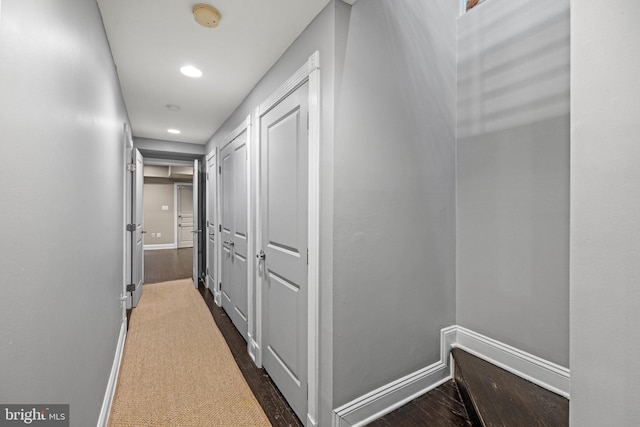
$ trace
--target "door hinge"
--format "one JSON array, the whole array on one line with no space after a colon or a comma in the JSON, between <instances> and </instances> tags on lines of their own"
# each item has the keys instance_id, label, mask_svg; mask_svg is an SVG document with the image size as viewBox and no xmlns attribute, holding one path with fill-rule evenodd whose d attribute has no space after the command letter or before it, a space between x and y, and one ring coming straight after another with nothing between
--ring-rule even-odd
<instances>
[{"instance_id":1,"label":"door hinge","mask_svg":"<svg viewBox=\"0 0 640 427\"><path fill-rule=\"evenodd\" d=\"M136 285L134 284L128 284L126 287L126 291L129 292L134 292L136 287Z\"/></svg>"},{"instance_id":2,"label":"door hinge","mask_svg":"<svg viewBox=\"0 0 640 427\"><path fill-rule=\"evenodd\" d=\"M127 166L127 170L130 172L135 172L136 170L136 165L133 163L129 163Z\"/></svg>"},{"instance_id":3,"label":"door hinge","mask_svg":"<svg viewBox=\"0 0 640 427\"><path fill-rule=\"evenodd\" d=\"M220 175L222 171L222 167L220 165L218 168L219 173Z\"/></svg>"},{"instance_id":4,"label":"door hinge","mask_svg":"<svg viewBox=\"0 0 640 427\"><path fill-rule=\"evenodd\" d=\"M209 178L209 174L210 173L206 172L206 179L208 182Z\"/></svg>"},{"instance_id":5,"label":"door hinge","mask_svg":"<svg viewBox=\"0 0 640 427\"><path fill-rule=\"evenodd\" d=\"M222 226L223 225L219 224L219 232L222 232Z\"/></svg>"},{"instance_id":6,"label":"door hinge","mask_svg":"<svg viewBox=\"0 0 640 427\"><path fill-rule=\"evenodd\" d=\"M126 225L126 231L131 232L135 231L136 227L136 224L131 223Z\"/></svg>"},{"instance_id":7,"label":"door hinge","mask_svg":"<svg viewBox=\"0 0 640 427\"><path fill-rule=\"evenodd\" d=\"M209 270L207 266L206 271L206 275L209 275Z\"/></svg>"}]
</instances>

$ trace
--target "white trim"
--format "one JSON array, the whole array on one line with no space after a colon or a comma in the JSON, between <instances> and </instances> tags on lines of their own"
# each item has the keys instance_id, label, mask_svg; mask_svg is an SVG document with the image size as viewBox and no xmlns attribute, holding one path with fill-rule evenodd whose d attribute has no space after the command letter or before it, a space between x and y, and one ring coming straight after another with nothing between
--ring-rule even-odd
<instances>
[{"instance_id":1,"label":"white trim","mask_svg":"<svg viewBox=\"0 0 640 427\"><path fill-rule=\"evenodd\" d=\"M216 207L218 222L216 229L216 247L217 257L216 261L218 270L215 275L216 282L214 285L214 302L218 307L222 307L221 278L222 255L221 254L221 235L219 231L219 226L221 223L222 213L220 200L221 190L221 176L219 172L221 164L221 150L217 147L215 147L216 165L216 169L214 172L216 175Z\"/></svg>"},{"instance_id":2,"label":"white trim","mask_svg":"<svg viewBox=\"0 0 640 427\"><path fill-rule=\"evenodd\" d=\"M310 71L309 78L309 103L308 107L309 117L308 182L308 318L308 375L307 380L309 385L308 394L308 413L307 426L316 426L318 422L319 408L319 327L319 280L320 246L319 242L320 236L320 121L321 117L320 98L320 85L319 52L317 51L309 58L308 67Z\"/></svg>"},{"instance_id":3,"label":"white trim","mask_svg":"<svg viewBox=\"0 0 640 427\"><path fill-rule=\"evenodd\" d=\"M175 243L173 244L152 244L144 245L143 249L146 250L160 250L173 249L177 249L177 245Z\"/></svg>"},{"instance_id":4,"label":"white trim","mask_svg":"<svg viewBox=\"0 0 640 427\"><path fill-rule=\"evenodd\" d=\"M307 81L309 82L309 162L308 169L309 179L308 196L309 200L308 223L308 246L309 252L308 275L308 321L307 344L308 348L307 373L308 392L306 426L316 426L318 422L319 408L319 272L319 246L320 224L319 218L320 182L320 122L321 118L320 99L321 94L320 85L319 51L315 51L301 67L281 86L256 109L256 134L260 134L261 124L261 118L291 93ZM256 324L256 360L261 363L260 347L262 349L262 315L261 308L262 304L261 279L257 279L256 292L256 315L260 315L259 320ZM262 240L259 208L257 208L257 243ZM256 206L260 207L258 190L256 194L257 201ZM256 189L260 188L259 174Z\"/></svg>"},{"instance_id":5,"label":"white trim","mask_svg":"<svg viewBox=\"0 0 640 427\"><path fill-rule=\"evenodd\" d=\"M319 68L319 51L315 51L308 59L303 66L302 66L281 86L258 107L258 116L260 117L264 115L282 100L301 85L308 80L311 73ZM309 94L311 100L311 91Z\"/></svg>"},{"instance_id":6,"label":"white trim","mask_svg":"<svg viewBox=\"0 0 640 427\"><path fill-rule=\"evenodd\" d=\"M257 251L259 245L262 240L261 221L260 184L261 175L260 166L260 141L261 119L259 112L259 106L253 112L254 133L255 151L255 162L254 166L256 171L253 184L255 189L254 200L254 211L255 215L254 219L256 239L254 251ZM257 367L262 368L262 354L261 350L262 336L262 280L258 270L260 266L259 262L254 270L255 284L255 308L255 331L252 331L254 336L250 340L252 343L252 358Z\"/></svg>"},{"instance_id":7,"label":"white trim","mask_svg":"<svg viewBox=\"0 0 640 427\"><path fill-rule=\"evenodd\" d=\"M97 424L97 427L106 427L108 423L112 404L115 393L119 371L122 359L125 341L126 341L127 329L126 318L121 324L119 336L113 363L106 390L101 410Z\"/></svg>"},{"instance_id":8,"label":"white trim","mask_svg":"<svg viewBox=\"0 0 640 427\"><path fill-rule=\"evenodd\" d=\"M435 363L372 391L333 410L332 427L363 426L383 416L440 385L453 377L454 365L450 353L452 348L459 348L527 380L569 399L570 381L570 373L568 369L457 325L441 329L440 360Z\"/></svg>"},{"instance_id":9,"label":"white trim","mask_svg":"<svg viewBox=\"0 0 640 427\"><path fill-rule=\"evenodd\" d=\"M252 203L255 189L252 180L254 171L253 164L254 151L253 130L251 122L251 115L248 115L244 121L244 126L246 130L247 149L246 168L246 174L247 190L246 196L247 234L247 299L247 351L250 355L254 353L252 357L255 364L255 351L257 347L252 346L253 339L251 337L254 333L252 325L255 321L254 292L255 294L255 270L256 258L252 255L256 253L255 247L256 243L255 239L253 226L254 222L254 211ZM238 136L243 132L241 131Z\"/></svg>"},{"instance_id":10,"label":"white trim","mask_svg":"<svg viewBox=\"0 0 640 427\"><path fill-rule=\"evenodd\" d=\"M389 383L347 403L334 410L332 422L333 427L363 426L387 414L444 383L453 377L452 364L449 355L451 343L455 336L455 326L441 329L440 360L428 366Z\"/></svg>"},{"instance_id":11,"label":"white trim","mask_svg":"<svg viewBox=\"0 0 640 427\"><path fill-rule=\"evenodd\" d=\"M570 399L570 370L564 367L475 332L457 325L455 341L452 346L463 350L529 381L566 398Z\"/></svg>"}]
</instances>

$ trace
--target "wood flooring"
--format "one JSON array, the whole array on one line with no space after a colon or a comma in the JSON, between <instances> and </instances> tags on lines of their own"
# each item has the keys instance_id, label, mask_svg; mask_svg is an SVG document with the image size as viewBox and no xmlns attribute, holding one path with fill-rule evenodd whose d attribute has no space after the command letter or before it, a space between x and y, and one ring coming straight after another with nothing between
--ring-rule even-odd
<instances>
[{"instance_id":1,"label":"wood flooring","mask_svg":"<svg viewBox=\"0 0 640 427\"><path fill-rule=\"evenodd\" d=\"M192 277L193 248L180 248L182 249L148 250L144 250L144 283L147 284L177 280Z\"/></svg>"},{"instance_id":2,"label":"wood flooring","mask_svg":"<svg viewBox=\"0 0 640 427\"><path fill-rule=\"evenodd\" d=\"M456 363L455 380L474 420L480 425L487 426L565 427L569 425L569 401L565 398L504 370L456 347L452 352Z\"/></svg>"}]
</instances>

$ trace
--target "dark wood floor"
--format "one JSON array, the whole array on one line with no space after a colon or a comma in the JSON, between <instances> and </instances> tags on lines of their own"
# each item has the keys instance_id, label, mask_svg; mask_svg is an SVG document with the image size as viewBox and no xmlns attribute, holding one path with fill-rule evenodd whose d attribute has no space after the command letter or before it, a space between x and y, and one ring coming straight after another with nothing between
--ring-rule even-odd
<instances>
[{"instance_id":1,"label":"dark wood floor","mask_svg":"<svg viewBox=\"0 0 640 427\"><path fill-rule=\"evenodd\" d=\"M456 347L452 352L456 365L455 377L460 389L461 395L467 403L468 408L478 408L473 415L476 422L489 426L563 427L569 425L569 400L547 390L468 353Z\"/></svg>"},{"instance_id":2,"label":"dark wood floor","mask_svg":"<svg viewBox=\"0 0 640 427\"><path fill-rule=\"evenodd\" d=\"M144 283L146 284L177 280L192 277L193 248L180 248L182 249L148 250L144 250Z\"/></svg>"},{"instance_id":3,"label":"dark wood floor","mask_svg":"<svg viewBox=\"0 0 640 427\"><path fill-rule=\"evenodd\" d=\"M456 384L452 379L444 384L388 414L370 423L369 426L380 427L418 426L422 427L426 426L441 427L470 427L473 425L469 419L467 412L463 403Z\"/></svg>"}]
</instances>

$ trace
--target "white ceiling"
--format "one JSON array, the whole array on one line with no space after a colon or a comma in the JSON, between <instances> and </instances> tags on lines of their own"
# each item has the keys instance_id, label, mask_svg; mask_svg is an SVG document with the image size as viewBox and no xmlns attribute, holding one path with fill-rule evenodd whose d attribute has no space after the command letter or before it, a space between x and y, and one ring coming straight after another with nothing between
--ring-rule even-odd
<instances>
[{"instance_id":1,"label":"white ceiling","mask_svg":"<svg viewBox=\"0 0 640 427\"><path fill-rule=\"evenodd\" d=\"M199 26L193 18L192 7L199 1L183 0L97 0L103 16L104 23L119 77L134 136L192 143L205 144L261 78L318 13L328 4L329 0L213 0L209 3L221 12L220 26L213 29ZM188 63L203 71L203 76L195 79L181 75L179 68ZM174 104L182 107L178 112L168 111L166 104ZM170 128L182 130L180 135L172 135L166 131Z\"/></svg>"}]
</instances>

